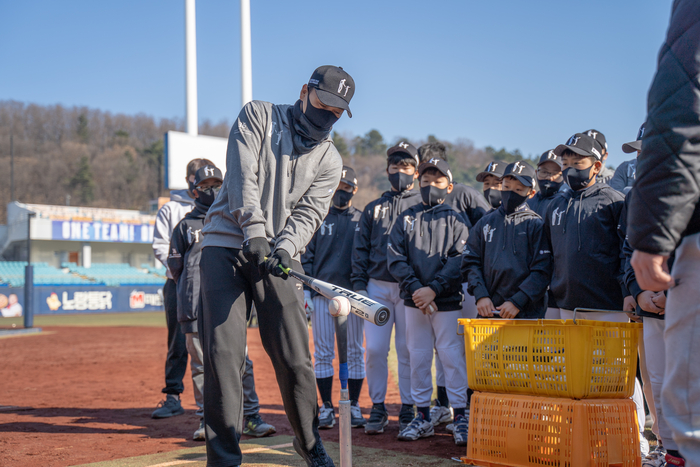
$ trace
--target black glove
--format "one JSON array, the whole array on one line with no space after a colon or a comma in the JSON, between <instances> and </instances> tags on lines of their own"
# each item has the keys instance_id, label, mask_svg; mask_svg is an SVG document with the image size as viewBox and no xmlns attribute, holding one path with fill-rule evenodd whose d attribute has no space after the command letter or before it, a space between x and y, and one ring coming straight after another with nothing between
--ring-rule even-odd
<instances>
[{"instance_id":1,"label":"black glove","mask_svg":"<svg viewBox=\"0 0 700 467\"><path fill-rule=\"evenodd\" d=\"M292 265L292 258L286 250L279 248L274 251L271 256L267 261L265 265L268 272L272 275L286 279L290 276L279 267L280 265L286 269L290 269Z\"/></svg>"},{"instance_id":2,"label":"black glove","mask_svg":"<svg viewBox=\"0 0 700 467\"><path fill-rule=\"evenodd\" d=\"M270 253L271 251L269 243L267 239L263 237L251 237L242 244L242 252L247 260L257 266L259 266L265 262L266 258Z\"/></svg>"}]
</instances>

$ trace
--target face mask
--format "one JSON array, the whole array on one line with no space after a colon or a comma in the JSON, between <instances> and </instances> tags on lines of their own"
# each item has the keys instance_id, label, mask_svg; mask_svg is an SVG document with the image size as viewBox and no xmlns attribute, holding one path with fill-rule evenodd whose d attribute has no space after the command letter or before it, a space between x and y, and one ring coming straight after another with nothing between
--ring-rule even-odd
<instances>
[{"instance_id":1,"label":"face mask","mask_svg":"<svg viewBox=\"0 0 700 467\"><path fill-rule=\"evenodd\" d=\"M433 186L426 186L420 188L421 197L424 203L430 206L435 206L443 203L447 195L447 188L440 188Z\"/></svg>"},{"instance_id":2,"label":"face mask","mask_svg":"<svg viewBox=\"0 0 700 467\"><path fill-rule=\"evenodd\" d=\"M345 208L350 202L353 196L354 196L352 192L348 192L343 190L337 190L333 196L333 206L340 208Z\"/></svg>"},{"instance_id":3,"label":"face mask","mask_svg":"<svg viewBox=\"0 0 700 467\"><path fill-rule=\"evenodd\" d=\"M543 198L547 198L557 193L563 183L564 182L555 182L548 180L538 180L538 185Z\"/></svg>"},{"instance_id":4,"label":"face mask","mask_svg":"<svg viewBox=\"0 0 700 467\"><path fill-rule=\"evenodd\" d=\"M502 195L502 191L490 188L484 191L484 195L487 200L493 208L497 208L501 205Z\"/></svg>"},{"instance_id":5,"label":"face mask","mask_svg":"<svg viewBox=\"0 0 700 467\"><path fill-rule=\"evenodd\" d=\"M591 179L591 170L593 166L586 169L580 170L571 167L567 168L564 172L564 176L566 180L568 185L573 189L571 190L577 191L587 187Z\"/></svg>"},{"instance_id":6,"label":"face mask","mask_svg":"<svg viewBox=\"0 0 700 467\"><path fill-rule=\"evenodd\" d=\"M220 190L220 187L214 188L211 187L204 190L199 189L197 190L198 196L197 200L203 205L207 207L211 206L215 200L217 195Z\"/></svg>"},{"instance_id":7,"label":"face mask","mask_svg":"<svg viewBox=\"0 0 700 467\"><path fill-rule=\"evenodd\" d=\"M302 112L301 107L302 101L298 99L292 109L292 115L293 119L292 123L293 133L292 137L294 148L298 154L305 154L309 152L321 142L327 138L330 133L330 129L324 129L319 127L312 122L306 114ZM307 108L312 106L309 104Z\"/></svg>"},{"instance_id":8,"label":"face mask","mask_svg":"<svg viewBox=\"0 0 700 467\"><path fill-rule=\"evenodd\" d=\"M306 109L304 113L310 122L320 129L327 131L331 129L333 125L340 119L333 112L323 109L319 109L311 105L308 93L307 95L307 101Z\"/></svg>"},{"instance_id":9,"label":"face mask","mask_svg":"<svg viewBox=\"0 0 700 467\"><path fill-rule=\"evenodd\" d=\"M409 175L401 172L397 172L393 174L389 174L388 178L394 190L401 192L406 190L411 185L414 183L414 175Z\"/></svg>"},{"instance_id":10,"label":"face mask","mask_svg":"<svg viewBox=\"0 0 700 467\"><path fill-rule=\"evenodd\" d=\"M502 203L505 210L506 214L512 214L527 200L527 196L523 196L513 191L501 191Z\"/></svg>"}]
</instances>

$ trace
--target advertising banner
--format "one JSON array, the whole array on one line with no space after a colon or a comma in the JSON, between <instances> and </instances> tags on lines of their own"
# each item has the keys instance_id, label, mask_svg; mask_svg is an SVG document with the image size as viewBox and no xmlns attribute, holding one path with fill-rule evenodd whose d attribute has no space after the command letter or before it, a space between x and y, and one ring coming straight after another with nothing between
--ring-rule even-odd
<instances>
[{"instance_id":1,"label":"advertising banner","mask_svg":"<svg viewBox=\"0 0 700 467\"><path fill-rule=\"evenodd\" d=\"M149 285L150 286L123 286L117 287L95 286L67 286L63 287L39 286L34 286L34 300L35 314L56 314L79 313L154 311L163 310L163 304L162 287ZM24 303L24 293L23 288L0 287L0 314L5 317L14 316L21 316Z\"/></svg>"},{"instance_id":2,"label":"advertising banner","mask_svg":"<svg viewBox=\"0 0 700 467\"><path fill-rule=\"evenodd\" d=\"M51 221L52 233L51 240L58 240L84 241L97 242L143 243L153 243L154 226L149 224L134 224L120 223L77 221L72 220L68 221L55 220Z\"/></svg>"}]
</instances>

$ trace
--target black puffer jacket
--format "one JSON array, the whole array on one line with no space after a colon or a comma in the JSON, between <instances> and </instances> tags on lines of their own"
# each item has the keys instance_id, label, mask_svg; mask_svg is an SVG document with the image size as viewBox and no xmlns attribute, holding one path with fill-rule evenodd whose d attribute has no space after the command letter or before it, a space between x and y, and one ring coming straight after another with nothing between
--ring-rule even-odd
<instances>
[{"instance_id":1,"label":"black puffer jacket","mask_svg":"<svg viewBox=\"0 0 700 467\"><path fill-rule=\"evenodd\" d=\"M700 72L700 3L696 0L674 0L670 24L665 42L659 54L657 71L648 95L648 111L641 153L638 159L637 173L629 208L628 236L631 247L648 253L670 255L685 236L700 232L700 87L698 79Z\"/></svg>"}]
</instances>

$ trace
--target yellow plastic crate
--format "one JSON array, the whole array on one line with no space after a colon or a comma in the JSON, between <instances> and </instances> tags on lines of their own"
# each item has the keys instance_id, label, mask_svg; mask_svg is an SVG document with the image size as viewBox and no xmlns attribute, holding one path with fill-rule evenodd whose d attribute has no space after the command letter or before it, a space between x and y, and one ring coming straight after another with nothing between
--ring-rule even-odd
<instances>
[{"instance_id":1,"label":"yellow plastic crate","mask_svg":"<svg viewBox=\"0 0 700 467\"><path fill-rule=\"evenodd\" d=\"M469 387L476 391L500 393L536 395L577 399L598 398L624 398L633 395L637 361L637 348L641 324L580 320L545 320L459 319L460 324L464 326L465 345Z\"/></svg>"},{"instance_id":2,"label":"yellow plastic crate","mask_svg":"<svg viewBox=\"0 0 700 467\"><path fill-rule=\"evenodd\" d=\"M471 402L467 451L462 463L488 467L514 466L519 467L637 467L641 464L639 431L634 403L629 399L577 400L531 396L474 393Z\"/></svg>"}]
</instances>

